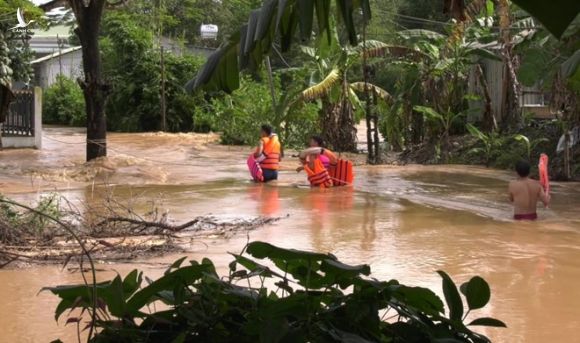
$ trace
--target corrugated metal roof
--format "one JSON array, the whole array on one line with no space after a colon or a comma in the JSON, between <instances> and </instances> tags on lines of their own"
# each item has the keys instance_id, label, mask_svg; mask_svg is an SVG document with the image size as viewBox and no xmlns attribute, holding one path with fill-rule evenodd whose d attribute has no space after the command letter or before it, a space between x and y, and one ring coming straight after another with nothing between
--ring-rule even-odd
<instances>
[{"instance_id":1,"label":"corrugated metal roof","mask_svg":"<svg viewBox=\"0 0 580 343\"><path fill-rule=\"evenodd\" d=\"M82 48L80 47L82 46L78 46L69 48L62 50L35 60L31 62L31 64L35 64L43 62L51 59L57 57L76 51Z\"/></svg>"}]
</instances>

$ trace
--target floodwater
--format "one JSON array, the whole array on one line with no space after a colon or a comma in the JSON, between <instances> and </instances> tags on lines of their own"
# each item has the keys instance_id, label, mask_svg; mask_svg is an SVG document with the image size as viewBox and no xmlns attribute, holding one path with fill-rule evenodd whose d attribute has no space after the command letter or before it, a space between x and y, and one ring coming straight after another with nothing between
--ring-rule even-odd
<instances>
[{"instance_id":1,"label":"floodwater","mask_svg":"<svg viewBox=\"0 0 580 343\"><path fill-rule=\"evenodd\" d=\"M440 279L435 271L444 269L460 284L476 274L484 277L492 287L492 302L473 316L493 316L506 322L509 328L483 330L494 342L529 343L560 342L580 342L577 332L580 322L580 190L579 184L554 184L552 208L539 210L542 220L532 223L516 223L510 220L510 210L505 191L510 174L502 171L460 166L357 167L355 187L323 191L296 186L305 183L305 175L294 172L295 162L290 159L285 160L278 185L260 185L249 183L244 161L249 148L229 148L213 144L214 135L112 134L110 138L110 158L91 165L82 164L84 152L82 133L76 130L55 128L46 130L43 151L0 151L0 190L18 200L31 201L48 192L58 191L74 201L91 201L107 190L138 205L153 199L177 222L208 214L223 218L244 218L260 216L284 217L279 222L247 233L250 239L267 241L284 247L331 252L346 263L371 265L374 276L380 279L397 279L406 284L433 288L442 296ZM65 320L55 323L53 314L58 299L47 292L38 293L41 287L80 282L80 275L55 266L15 270L0 270L0 342L47 342L60 337L65 342L76 341L75 327L65 327ZM247 241L246 233L227 239L208 239L191 245L187 254L192 260L210 256L224 271L229 261L226 251L239 252ZM121 264L99 264L99 280L110 278L116 272L123 274L135 268L144 269L149 277L161 275L169 263L184 254L179 254Z\"/></svg>"}]
</instances>

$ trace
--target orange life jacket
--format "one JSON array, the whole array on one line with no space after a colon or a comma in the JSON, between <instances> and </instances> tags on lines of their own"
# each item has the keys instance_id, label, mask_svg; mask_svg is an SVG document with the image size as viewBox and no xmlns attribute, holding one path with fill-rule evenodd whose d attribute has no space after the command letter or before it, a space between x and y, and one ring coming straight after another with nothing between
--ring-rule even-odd
<instances>
[{"instance_id":1,"label":"orange life jacket","mask_svg":"<svg viewBox=\"0 0 580 343\"><path fill-rule=\"evenodd\" d=\"M265 137L261 139L263 143L263 152L265 159L259 163L262 169L278 170L279 166L281 150L281 145L277 135L273 135L269 137Z\"/></svg>"},{"instance_id":2,"label":"orange life jacket","mask_svg":"<svg viewBox=\"0 0 580 343\"><path fill-rule=\"evenodd\" d=\"M304 169L308 175L308 179L312 187L316 187L327 188L332 186L332 181L328 172L319 158L316 158L313 162L313 169L311 169L308 163L304 165Z\"/></svg>"},{"instance_id":3,"label":"orange life jacket","mask_svg":"<svg viewBox=\"0 0 580 343\"><path fill-rule=\"evenodd\" d=\"M338 159L336 164L331 164L329 168L329 174L332 179L334 186L339 186L352 185L354 179L354 175L352 162L348 161L349 160Z\"/></svg>"}]
</instances>

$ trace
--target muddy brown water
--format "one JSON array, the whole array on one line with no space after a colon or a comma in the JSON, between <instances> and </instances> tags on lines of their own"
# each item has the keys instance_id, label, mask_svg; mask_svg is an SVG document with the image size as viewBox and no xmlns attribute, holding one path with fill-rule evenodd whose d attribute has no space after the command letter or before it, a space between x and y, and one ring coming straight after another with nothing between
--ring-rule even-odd
<instances>
[{"instance_id":1,"label":"muddy brown water","mask_svg":"<svg viewBox=\"0 0 580 343\"><path fill-rule=\"evenodd\" d=\"M552 208L539 210L542 221L531 223L516 223L510 220L510 210L505 191L511 173L481 168L458 166L357 167L355 187L322 191L299 186L305 184L304 176L294 173L295 161L286 159L278 185L258 185L248 182L244 160L249 148L227 148L210 143L215 136L148 134L111 134L110 139L110 159L88 166L82 163L84 150L82 131L52 128L46 130L43 151L16 150L0 152L0 190L16 199L31 202L48 192L57 191L74 201L91 201L100 196L105 188L121 199L132 199L138 207L153 199L176 221L184 221L194 216L210 214L223 219L263 216L284 217L281 221L248 233L251 240L262 240L285 247L330 252L349 264L369 263L375 277L382 279L394 278L410 285L429 287L441 294L441 281L435 271L445 269L458 283L480 274L491 284L492 303L475 315L496 317L505 321L510 328L483 330L496 342L580 342L576 331L580 324L580 188L579 184L554 184ZM47 292L38 293L41 287L80 282L80 275L53 265L15 270L0 270L0 342L47 342L60 337L65 342L77 341L75 327L66 326L63 318L56 324L53 314L58 300ZM247 241L246 233L228 239L216 238L193 243L186 255L193 259L210 256L223 271L229 261L227 251L238 252ZM184 254L179 254L128 263L100 264L98 277L101 281L140 267L150 278L162 274L168 264Z\"/></svg>"}]
</instances>

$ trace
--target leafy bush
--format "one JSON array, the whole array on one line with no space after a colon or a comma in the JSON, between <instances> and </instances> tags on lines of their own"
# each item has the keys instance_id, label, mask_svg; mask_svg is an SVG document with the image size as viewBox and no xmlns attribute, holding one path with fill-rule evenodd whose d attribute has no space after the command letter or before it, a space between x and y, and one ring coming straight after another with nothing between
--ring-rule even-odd
<instances>
[{"instance_id":1,"label":"leafy bush","mask_svg":"<svg viewBox=\"0 0 580 343\"><path fill-rule=\"evenodd\" d=\"M253 242L247 246L243 255L233 255L228 276L220 278L213 263L208 259L183 265L185 257L173 263L161 278L141 288L143 274L135 269L123 279L119 276L110 281L98 283L93 294L93 285L65 286L46 288L62 299L56 310L57 319L69 309L82 309L81 314L92 314L91 322L96 333L90 342L379 342L475 342L490 342L486 337L472 331L467 327L480 326L506 327L501 321L491 318L478 318L465 325L467 315L485 306L490 300L490 287L481 277L475 277L458 288L446 273L440 272L447 308L446 316L443 301L429 289L405 286L394 280L386 282L369 278L371 268L367 265L352 266L344 264L331 255L281 248L262 242ZM276 268L261 264L254 259L268 259ZM67 322L80 323L83 318L70 315ZM158 301L166 305L162 310L144 311L154 309ZM270 286L276 286L276 291L269 290Z\"/></svg>"},{"instance_id":2,"label":"leafy bush","mask_svg":"<svg viewBox=\"0 0 580 343\"><path fill-rule=\"evenodd\" d=\"M486 166L489 166L493 159L497 157L501 151L502 146L505 140L500 135L497 131L493 131L487 134L481 131L472 124L467 124L466 127L470 134L474 137L480 142L482 147L477 147L470 150L471 153L483 155Z\"/></svg>"},{"instance_id":3,"label":"leafy bush","mask_svg":"<svg viewBox=\"0 0 580 343\"><path fill-rule=\"evenodd\" d=\"M77 83L73 80L62 75L58 75L56 82L52 85L44 92L43 107L43 122L49 124L57 124L75 126L82 126L86 125L86 117L84 97L82 91Z\"/></svg>"},{"instance_id":4,"label":"leafy bush","mask_svg":"<svg viewBox=\"0 0 580 343\"><path fill-rule=\"evenodd\" d=\"M276 94L282 94L277 100L277 108L275 112L272 108L272 100L268 83L264 81L255 81L249 77L242 78L240 88L231 94L213 98L204 105L197 108L194 115L195 130L204 132L210 130L222 132L222 143L238 145L245 144L255 144L258 138L260 125L266 123L271 124L281 137L284 147L302 147L308 141L308 137L317 132L318 126L318 105L314 103L303 103L295 99L298 91L292 88L300 89L299 82L295 82L296 78L300 78L300 74L283 82L279 76L275 77Z\"/></svg>"}]
</instances>

